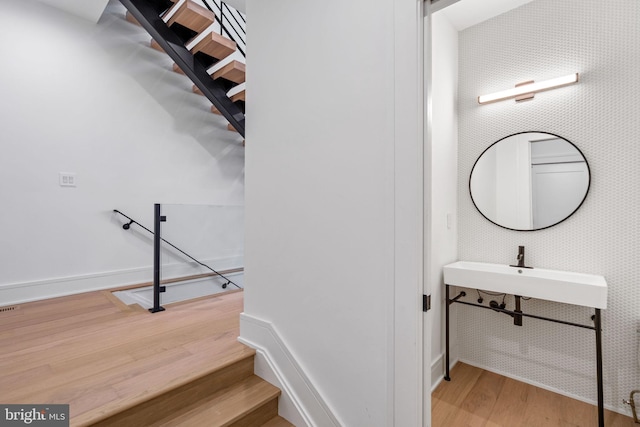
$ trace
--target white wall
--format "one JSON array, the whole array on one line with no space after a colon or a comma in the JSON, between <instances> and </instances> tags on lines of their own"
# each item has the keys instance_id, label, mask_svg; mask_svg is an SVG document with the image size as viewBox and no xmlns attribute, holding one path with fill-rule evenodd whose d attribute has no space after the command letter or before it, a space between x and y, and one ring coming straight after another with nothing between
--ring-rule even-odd
<instances>
[{"instance_id":1,"label":"white wall","mask_svg":"<svg viewBox=\"0 0 640 427\"><path fill-rule=\"evenodd\" d=\"M430 273L427 279L432 285L432 315L434 320L431 325L431 355L430 359L432 372L432 383L435 384L441 380L444 374L444 287L442 273L442 266L457 260L457 139L458 47L458 34L442 11L432 15L433 42L432 47L432 138L428 160L431 199L429 203L430 215L430 229L427 233L431 250L429 257ZM455 343L455 333L450 337ZM457 307L451 307L454 314Z\"/></svg>"},{"instance_id":2,"label":"white wall","mask_svg":"<svg viewBox=\"0 0 640 427\"><path fill-rule=\"evenodd\" d=\"M118 208L151 228L153 223L153 203L242 204L244 192L243 173L244 153L239 135L227 131L225 121L210 113L208 100L192 93L188 79L171 71L171 61L167 56L148 47L149 37L144 30L124 21L124 7L113 1L97 25L38 2L26 0L5 3L0 18L0 55L4 58L1 72L0 118L3 145L0 160L0 194L3 200L0 215L0 292L2 304L103 287L147 281L151 278L152 246L148 236L136 230L125 231L121 228L122 220L111 212ZM58 185L58 172L76 172L77 188L63 188Z\"/></svg>"},{"instance_id":3,"label":"white wall","mask_svg":"<svg viewBox=\"0 0 640 427\"><path fill-rule=\"evenodd\" d=\"M640 271L635 260L639 242L638 211L640 207L640 146L637 142L640 134L639 108L640 90L636 71L640 68L639 2L632 0L609 2L604 7L601 1L535 0L529 4L460 32L459 171L459 259L509 264L515 262L518 244L526 246L527 264L536 267L583 272L603 275L609 284L608 307L603 314L605 405L630 415L629 409L620 403L640 382L637 360L637 328L639 324L640 288ZM494 141L517 131L549 131L572 141L584 154L592 170L591 188L583 205L572 217L549 229L530 232L509 231L486 221L474 207L469 196L466 183L475 159ZM596 399L594 332L530 319L517 328L509 317L491 311L466 308L458 311L458 333L461 359L592 402ZM518 104L508 101L480 106L475 99L478 95L512 87L517 83L531 79L540 80L564 75L580 71L580 82L572 86L537 94L533 101ZM589 324L591 311L532 300L524 303L522 310ZM513 308L513 300L508 300L508 307Z\"/></svg>"},{"instance_id":4,"label":"white wall","mask_svg":"<svg viewBox=\"0 0 640 427\"><path fill-rule=\"evenodd\" d=\"M422 405L418 352L421 348L421 235L422 207L421 170L421 83L417 27L421 21L420 2L381 0L302 2L291 0L253 1L247 3L249 49L247 67L247 153L245 317L269 321L342 426L417 426ZM396 317L409 316L406 328ZM241 337L251 327L243 321ZM403 357L413 359L399 367ZM411 266L400 268L409 259Z\"/></svg>"},{"instance_id":5,"label":"white wall","mask_svg":"<svg viewBox=\"0 0 640 427\"><path fill-rule=\"evenodd\" d=\"M104 10L109 0L38 0L38 1L60 9L93 22L97 22Z\"/></svg>"},{"instance_id":6,"label":"white wall","mask_svg":"<svg viewBox=\"0 0 640 427\"><path fill-rule=\"evenodd\" d=\"M493 149L489 149L481 155L482 160L474 165L472 171L473 175L473 179L469 179L469 188L470 194L473 194L473 202L484 215L489 218L496 218L497 214L496 189L497 150Z\"/></svg>"}]
</instances>

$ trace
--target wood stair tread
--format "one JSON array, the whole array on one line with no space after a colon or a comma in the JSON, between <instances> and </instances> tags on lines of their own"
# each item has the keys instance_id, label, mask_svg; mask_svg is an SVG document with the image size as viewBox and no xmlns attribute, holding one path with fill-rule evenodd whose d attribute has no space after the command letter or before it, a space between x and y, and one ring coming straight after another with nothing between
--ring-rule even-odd
<instances>
[{"instance_id":1,"label":"wood stair tread","mask_svg":"<svg viewBox=\"0 0 640 427\"><path fill-rule=\"evenodd\" d=\"M105 425L121 425L119 421L112 423L107 421L111 417L115 417L129 410L139 412L137 406L144 405L152 400L171 393L207 376L215 375L217 371L251 355L245 352L240 352L217 359L223 366L216 366L204 375L197 369L189 369L188 366L197 364L197 359L203 356L177 358L175 363L167 364L149 372L129 379L124 379L108 389L111 393L115 389L119 397L110 400L107 404L101 405L74 418L74 425L83 426L95 425L102 421L106 421ZM99 391L92 391L94 399L99 400ZM169 375L169 379L162 379L162 375ZM185 365L184 369L176 368L180 365Z\"/></svg>"},{"instance_id":2,"label":"wood stair tread","mask_svg":"<svg viewBox=\"0 0 640 427\"><path fill-rule=\"evenodd\" d=\"M118 412L97 422L89 424L95 427L117 427L123 425L154 425L158 423L163 423L202 405L207 405L213 396L218 396L225 393L241 382L253 376L253 357L245 357L233 363L224 368L178 387L166 390L165 392Z\"/></svg>"},{"instance_id":3,"label":"wood stair tread","mask_svg":"<svg viewBox=\"0 0 640 427\"><path fill-rule=\"evenodd\" d=\"M213 73L213 79L223 78L234 83L239 84L245 82L246 74L246 65L238 60L233 60Z\"/></svg>"},{"instance_id":4,"label":"wood stair tread","mask_svg":"<svg viewBox=\"0 0 640 427\"><path fill-rule=\"evenodd\" d=\"M259 377L253 375L204 399L194 403L177 412L169 419L163 419L160 425L168 427L176 426L194 426L223 427L233 425L249 414L272 401L276 403L277 412L277 399L281 393L279 389ZM274 414L262 415L268 420L272 418Z\"/></svg>"},{"instance_id":5,"label":"wood stair tread","mask_svg":"<svg viewBox=\"0 0 640 427\"><path fill-rule=\"evenodd\" d=\"M296 427L291 423L289 422L285 419L279 416L277 416L261 426L262 427Z\"/></svg>"},{"instance_id":6,"label":"wood stair tread","mask_svg":"<svg viewBox=\"0 0 640 427\"><path fill-rule=\"evenodd\" d=\"M199 34L215 22L215 14L206 8L198 4L191 0L187 0L181 4L177 3L172 7L179 7L171 16L167 22L167 26L171 27L175 23L179 24Z\"/></svg>"},{"instance_id":7,"label":"wood stair tread","mask_svg":"<svg viewBox=\"0 0 640 427\"><path fill-rule=\"evenodd\" d=\"M218 60L224 59L236 51L236 43L233 41L215 32L211 32L191 48L191 52L195 55L197 53L202 53Z\"/></svg>"},{"instance_id":8,"label":"wood stair tread","mask_svg":"<svg viewBox=\"0 0 640 427\"><path fill-rule=\"evenodd\" d=\"M238 342L239 314L242 310L242 292L232 293L171 307L164 312L153 314L143 311L124 311L100 291L46 302L22 304L16 315L3 320L11 324L10 334L0 334L0 345L5 350L0 356L0 386L5 404L32 401L70 404L72 426L89 425L209 375L225 366L235 364L238 360L253 356L256 352ZM15 331L21 331L17 340Z\"/></svg>"},{"instance_id":9,"label":"wood stair tread","mask_svg":"<svg viewBox=\"0 0 640 427\"><path fill-rule=\"evenodd\" d=\"M150 43L150 47L158 51L165 53L164 49L160 46L160 45L155 39L151 39Z\"/></svg>"},{"instance_id":10,"label":"wood stair tread","mask_svg":"<svg viewBox=\"0 0 640 427\"><path fill-rule=\"evenodd\" d=\"M241 101L245 101L245 91L244 89L239 92L231 96L230 98L232 101L233 102Z\"/></svg>"},{"instance_id":11,"label":"wood stair tread","mask_svg":"<svg viewBox=\"0 0 640 427\"><path fill-rule=\"evenodd\" d=\"M21 304L0 322L0 345L5 350L0 356L0 386L3 390L3 402L10 403L33 401L70 404L72 426L151 426L155 425L252 427L266 425L270 427L289 426L276 418L280 390L253 374L255 351L238 342L239 318L243 303L243 292L237 292L171 305L164 312L151 314L144 310L127 310L106 290L48 301ZM221 420L220 424L212 424L211 420Z\"/></svg>"},{"instance_id":12,"label":"wood stair tread","mask_svg":"<svg viewBox=\"0 0 640 427\"><path fill-rule=\"evenodd\" d=\"M182 69L177 65L179 64L173 63L172 68L174 72L184 75L186 75Z\"/></svg>"},{"instance_id":13,"label":"wood stair tread","mask_svg":"<svg viewBox=\"0 0 640 427\"><path fill-rule=\"evenodd\" d=\"M126 11L125 17L126 21L127 21L138 26L142 26L141 25L137 19L128 11Z\"/></svg>"}]
</instances>

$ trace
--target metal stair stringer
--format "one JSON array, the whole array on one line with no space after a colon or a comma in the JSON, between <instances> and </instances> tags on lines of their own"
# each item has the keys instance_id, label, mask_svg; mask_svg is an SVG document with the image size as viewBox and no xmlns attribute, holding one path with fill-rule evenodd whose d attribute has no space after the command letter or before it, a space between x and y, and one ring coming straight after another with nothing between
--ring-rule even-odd
<instances>
[{"instance_id":1,"label":"metal stair stringer","mask_svg":"<svg viewBox=\"0 0 640 427\"><path fill-rule=\"evenodd\" d=\"M141 25L174 61L240 134L244 137L245 133L245 117L240 107L231 101L222 85L212 79L205 68L184 45L183 41L168 27L149 0L119 0L125 7L138 21Z\"/></svg>"}]
</instances>

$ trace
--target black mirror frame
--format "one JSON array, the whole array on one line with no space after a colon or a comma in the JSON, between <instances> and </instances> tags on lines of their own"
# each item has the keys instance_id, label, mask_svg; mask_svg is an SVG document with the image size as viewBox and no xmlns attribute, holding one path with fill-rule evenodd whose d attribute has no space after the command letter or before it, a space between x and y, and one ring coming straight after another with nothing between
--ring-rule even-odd
<instances>
[{"instance_id":1,"label":"black mirror frame","mask_svg":"<svg viewBox=\"0 0 640 427\"><path fill-rule=\"evenodd\" d=\"M490 145L479 155L474 164L469 175L468 186L469 194L472 202L477 211L488 221L502 228L514 231L519 231L530 232L543 230L557 225L563 222L573 215L584 203L589 193L591 182L591 170L588 162L584 154L574 143L559 135L544 131L524 131L522 132L517 132L499 139ZM557 137L567 142L573 146L584 159L587 167L589 181L583 199L574 210L561 220L553 224L544 227L532 229L518 229L507 227L489 219L478 207L473 197L471 190L471 179L474 170L478 162L489 149L500 142L515 135L525 134L526 133L542 133Z\"/></svg>"}]
</instances>

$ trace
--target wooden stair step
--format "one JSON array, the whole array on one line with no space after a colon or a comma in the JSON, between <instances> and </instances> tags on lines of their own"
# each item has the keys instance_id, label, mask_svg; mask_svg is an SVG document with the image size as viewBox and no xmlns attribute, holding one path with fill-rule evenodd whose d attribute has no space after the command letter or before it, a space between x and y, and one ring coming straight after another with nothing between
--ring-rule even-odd
<instances>
[{"instance_id":1,"label":"wooden stair step","mask_svg":"<svg viewBox=\"0 0 640 427\"><path fill-rule=\"evenodd\" d=\"M291 423L289 422L285 419L279 416L277 416L261 426L262 427L296 427Z\"/></svg>"},{"instance_id":2,"label":"wooden stair step","mask_svg":"<svg viewBox=\"0 0 640 427\"><path fill-rule=\"evenodd\" d=\"M172 425L184 427L218 426L241 427L289 427L277 417L279 390L253 374L255 351L238 342L239 316L243 307L243 291L235 292L174 304L161 313L151 314L146 310L130 310L108 291L97 291L49 300L20 304L12 311L0 313L0 385L5 403L32 401L70 404L71 426L159 426Z\"/></svg>"},{"instance_id":3,"label":"wooden stair step","mask_svg":"<svg viewBox=\"0 0 640 427\"><path fill-rule=\"evenodd\" d=\"M155 39L151 39L150 43L150 47L154 49L164 53L165 51Z\"/></svg>"},{"instance_id":4,"label":"wooden stair step","mask_svg":"<svg viewBox=\"0 0 640 427\"><path fill-rule=\"evenodd\" d=\"M169 19L166 25L170 27L174 24L179 24L199 34L215 22L215 14L206 8L198 4L191 0L187 0L181 4L177 3L173 6L178 8ZM166 13L171 13L171 8L170 10Z\"/></svg>"},{"instance_id":5,"label":"wooden stair step","mask_svg":"<svg viewBox=\"0 0 640 427\"><path fill-rule=\"evenodd\" d=\"M232 101L233 102L241 101L245 101L245 91L243 88L243 90L237 93L230 97L230 98Z\"/></svg>"},{"instance_id":6,"label":"wooden stair step","mask_svg":"<svg viewBox=\"0 0 640 427\"><path fill-rule=\"evenodd\" d=\"M42 343L35 347L31 360L21 356L7 359L0 355L0 378L14 371L5 363L15 359L16 369L26 369L46 364L51 372L37 376L37 385L29 383L25 386L12 385L2 396L10 403L18 403L22 401L67 402L71 404L72 425L77 427L91 425L208 376L243 359L254 356L255 352L237 341L239 326L239 314L242 309L242 291L172 306L162 313L130 314L104 324L54 334L48 333L44 338L54 342L41 351ZM61 308L60 314L65 316L69 310ZM253 367L250 361L246 364L248 370ZM6 349L6 340L1 342Z\"/></svg>"},{"instance_id":7,"label":"wooden stair step","mask_svg":"<svg viewBox=\"0 0 640 427\"><path fill-rule=\"evenodd\" d=\"M246 74L246 65L240 61L234 60L214 72L213 77L214 80L221 78L225 79L236 84L240 84L245 82Z\"/></svg>"},{"instance_id":8,"label":"wooden stair step","mask_svg":"<svg viewBox=\"0 0 640 427\"><path fill-rule=\"evenodd\" d=\"M227 125L227 129L230 131L237 132L237 130L233 127L231 123L228 123Z\"/></svg>"},{"instance_id":9,"label":"wooden stair step","mask_svg":"<svg viewBox=\"0 0 640 427\"><path fill-rule=\"evenodd\" d=\"M152 425L159 422L163 423L167 420L208 403L212 396L219 396L227 390L245 382L249 378L253 377L254 356L249 354L245 354L201 377L176 387L170 388L161 393L154 396L149 396L144 400L137 403L91 425L98 427L130 425Z\"/></svg>"},{"instance_id":10,"label":"wooden stair step","mask_svg":"<svg viewBox=\"0 0 640 427\"><path fill-rule=\"evenodd\" d=\"M197 94L200 95L204 96L203 92L194 84L193 86L192 84L192 92Z\"/></svg>"},{"instance_id":11,"label":"wooden stair step","mask_svg":"<svg viewBox=\"0 0 640 427\"><path fill-rule=\"evenodd\" d=\"M209 66L218 61L227 57L236 51L236 43L233 41L215 32L208 34L191 48L191 52L198 57L198 56L205 55L214 60L207 61L212 64L207 65L205 62L205 66Z\"/></svg>"},{"instance_id":12,"label":"wooden stair step","mask_svg":"<svg viewBox=\"0 0 640 427\"><path fill-rule=\"evenodd\" d=\"M173 63L173 65L172 67L174 72L184 75L186 75L178 65L179 64Z\"/></svg>"},{"instance_id":13,"label":"wooden stair step","mask_svg":"<svg viewBox=\"0 0 640 427\"><path fill-rule=\"evenodd\" d=\"M259 377L253 375L208 397L185 407L177 411L171 416L162 420L162 427L200 426L217 427L231 426L236 427L251 427L260 426L277 416L279 389Z\"/></svg>"},{"instance_id":14,"label":"wooden stair step","mask_svg":"<svg viewBox=\"0 0 640 427\"><path fill-rule=\"evenodd\" d=\"M212 105L211 108L211 112L214 114L219 115L223 114L214 106L216 105Z\"/></svg>"},{"instance_id":15,"label":"wooden stair step","mask_svg":"<svg viewBox=\"0 0 640 427\"><path fill-rule=\"evenodd\" d=\"M127 10L125 17L126 21L136 25L141 26L141 25L137 19L128 11Z\"/></svg>"}]
</instances>

